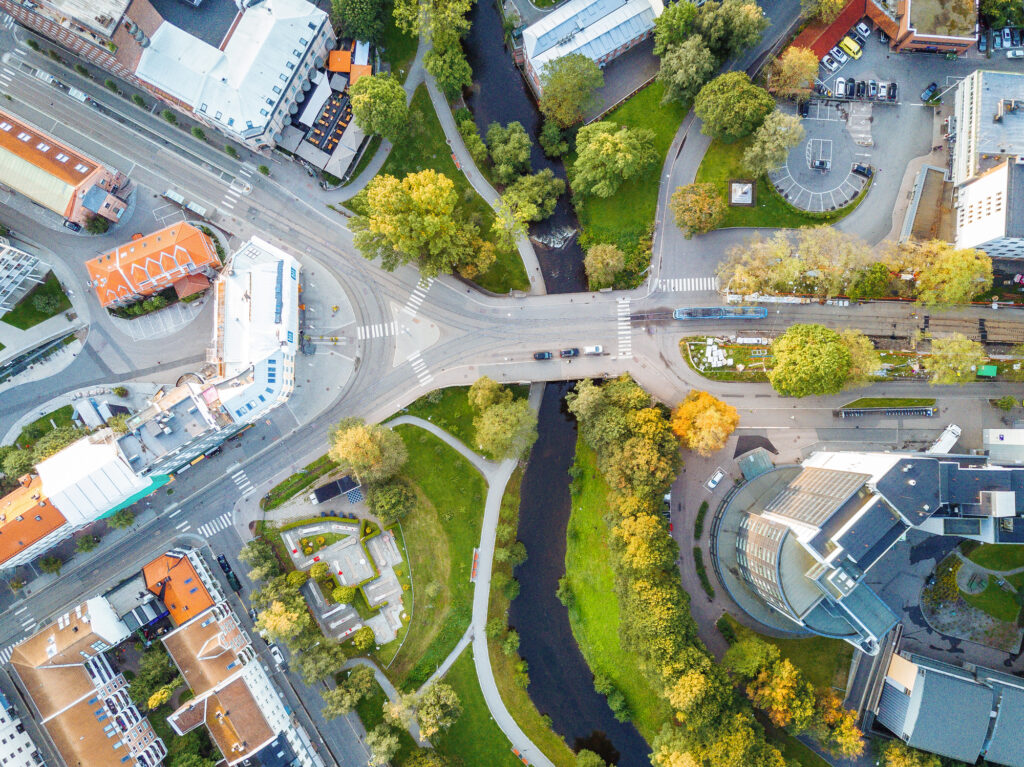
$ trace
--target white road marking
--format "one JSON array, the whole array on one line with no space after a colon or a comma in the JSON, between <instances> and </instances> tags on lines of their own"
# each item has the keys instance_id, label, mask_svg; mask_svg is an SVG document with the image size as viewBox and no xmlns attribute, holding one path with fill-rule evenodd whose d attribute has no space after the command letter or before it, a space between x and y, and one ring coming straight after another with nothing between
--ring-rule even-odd
<instances>
[{"instance_id":1,"label":"white road marking","mask_svg":"<svg viewBox=\"0 0 1024 767\"><path fill-rule=\"evenodd\" d=\"M628 298L626 299L617 299L618 358L623 358L632 356L631 346L632 340L632 331L629 306L630 302Z\"/></svg>"},{"instance_id":2,"label":"white road marking","mask_svg":"<svg viewBox=\"0 0 1024 767\"><path fill-rule=\"evenodd\" d=\"M421 385L425 386L431 382L434 377L429 371L426 364L422 359L418 351L408 358L408 359Z\"/></svg>"},{"instance_id":3,"label":"white road marking","mask_svg":"<svg viewBox=\"0 0 1024 767\"><path fill-rule=\"evenodd\" d=\"M378 323L370 325L365 325L357 327L357 338L360 340L365 340L373 338L385 337L397 334L397 323L393 322L387 323Z\"/></svg>"},{"instance_id":4,"label":"white road marking","mask_svg":"<svg viewBox=\"0 0 1024 767\"><path fill-rule=\"evenodd\" d=\"M208 538L216 533L228 528L231 524L231 517L230 512L226 512L208 523L198 527L197 530L202 536Z\"/></svg>"},{"instance_id":5,"label":"white road marking","mask_svg":"<svg viewBox=\"0 0 1024 767\"><path fill-rule=\"evenodd\" d=\"M657 289L669 292L705 292L718 290L718 277L693 277L691 278L681 278L659 279Z\"/></svg>"}]
</instances>

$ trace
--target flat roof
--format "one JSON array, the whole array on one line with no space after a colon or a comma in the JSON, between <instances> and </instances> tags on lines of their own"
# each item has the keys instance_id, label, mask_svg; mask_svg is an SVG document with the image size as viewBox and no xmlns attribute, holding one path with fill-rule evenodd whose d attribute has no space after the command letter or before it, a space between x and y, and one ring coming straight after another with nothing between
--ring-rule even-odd
<instances>
[{"instance_id":1,"label":"flat roof","mask_svg":"<svg viewBox=\"0 0 1024 767\"><path fill-rule=\"evenodd\" d=\"M38 476L32 476L9 494L0 499L0 564L12 558L66 523L64 516L50 501L43 492L42 481Z\"/></svg>"},{"instance_id":2,"label":"flat roof","mask_svg":"<svg viewBox=\"0 0 1024 767\"><path fill-rule=\"evenodd\" d=\"M871 475L840 470L806 467L766 506L765 512L787 517L814 526L820 526L866 483Z\"/></svg>"},{"instance_id":3,"label":"flat roof","mask_svg":"<svg viewBox=\"0 0 1024 767\"><path fill-rule=\"evenodd\" d=\"M187 556L178 552L168 552L142 567L147 589L162 600L169 613L172 621L176 626L181 626L213 605L214 601L201 580L194 566Z\"/></svg>"},{"instance_id":4,"label":"flat roof","mask_svg":"<svg viewBox=\"0 0 1024 767\"><path fill-rule=\"evenodd\" d=\"M107 37L111 37L119 22L133 0L46 0L46 4L50 6L61 14L71 17L84 26Z\"/></svg>"},{"instance_id":5,"label":"flat roof","mask_svg":"<svg viewBox=\"0 0 1024 767\"><path fill-rule=\"evenodd\" d=\"M952 37L973 37L977 29L977 11L975 0L908 0L910 23L918 35L928 36L933 35Z\"/></svg>"},{"instance_id":6,"label":"flat roof","mask_svg":"<svg viewBox=\"0 0 1024 767\"><path fill-rule=\"evenodd\" d=\"M274 738L275 734L264 717L256 700L242 676L238 677L210 696L206 709L206 724L213 739L229 764L233 764L255 753Z\"/></svg>"}]
</instances>

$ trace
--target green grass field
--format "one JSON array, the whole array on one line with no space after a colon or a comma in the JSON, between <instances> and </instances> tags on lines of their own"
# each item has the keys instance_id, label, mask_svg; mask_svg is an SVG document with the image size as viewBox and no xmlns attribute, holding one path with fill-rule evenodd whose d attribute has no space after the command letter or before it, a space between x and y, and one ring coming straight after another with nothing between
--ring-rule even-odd
<instances>
[{"instance_id":1,"label":"green grass field","mask_svg":"<svg viewBox=\"0 0 1024 767\"><path fill-rule=\"evenodd\" d=\"M395 143L379 175L391 175L400 179L412 173L427 169L433 169L449 177L453 181L471 219L477 221L483 238L492 241L491 222L495 214L484 200L473 190L465 176L455 165L441 125L434 110L425 86L420 85L415 92L410 108L410 127L405 138ZM514 289L529 290L529 280L517 250L499 250L497 259L492 267L475 281L482 287L496 293L506 293ZM348 208L359 214L367 213L365 189L346 203Z\"/></svg>"},{"instance_id":2,"label":"green grass field","mask_svg":"<svg viewBox=\"0 0 1024 767\"><path fill-rule=\"evenodd\" d=\"M664 92L662 83L655 82L638 93L607 115L605 120L633 128L646 128L654 131L657 162L640 178L624 183L614 195L608 198L587 197L574 200L581 224L585 244L615 243L625 252L634 251L652 232L656 211L661 167L673 138L688 108L675 102L662 106L660 102Z\"/></svg>"},{"instance_id":3,"label":"green grass field","mask_svg":"<svg viewBox=\"0 0 1024 767\"><path fill-rule=\"evenodd\" d=\"M478 767L521 767L522 763L512 754L511 744L491 717L483 697L477 678L470 645L460 656L450 669L444 680L457 692L463 707L463 714L449 730L431 737L431 742L440 753L459 759L462 765Z\"/></svg>"},{"instance_id":4,"label":"green grass field","mask_svg":"<svg viewBox=\"0 0 1024 767\"><path fill-rule=\"evenodd\" d=\"M900 398L896 397L882 398L863 397L853 401L843 406L843 408L894 408L925 407L935 405L935 398Z\"/></svg>"},{"instance_id":5,"label":"green grass field","mask_svg":"<svg viewBox=\"0 0 1024 767\"><path fill-rule=\"evenodd\" d=\"M581 440L577 440L576 465L580 471L577 491L572 498L572 510L567 530L566 575L576 602L569 613L573 634L591 670L607 676L624 695L634 716L634 724L649 743L672 717L670 707L639 669L635 657L623 650L619 637L619 602L614 589L614 578L608 546L608 530L604 517L609 507L608 495L610 490L597 469L595 453Z\"/></svg>"},{"instance_id":6,"label":"green grass field","mask_svg":"<svg viewBox=\"0 0 1024 767\"><path fill-rule=\"evenodd\" d=\"M978 594L968 594L961 591L961 597L969 604L981 610L996 619L1010 623L1015 623L1020 609L1013 594L1001 588L994 576L989 576L985 590Z\"/></svg>"},{"instance_id":7,"label":"green grass field","mask_svg":"<svg viewBox=\"0 0 1024 767\"><path fill-rule=\"evenodd\" d=\"M969 559L979 565L988 569L999 571L1011 570L1020 567L1024 567L1024 546L1009 544L989 544L980 546L967 555Z\"/></svg>"},{"instance_id":8,"label":"green grass field","mask_svg":"<svg viewBox=\"0 0 1024 767\"><path fill-rule=\"evenodd\" d=\"M475 414L468 401L468 386L442 388L439 395L432 393L421 397L409 405L403 414L414 416L427 420L443 429L472 449L480 452L475 443L475 430L473 424ZM507 387L517 399L525 399L529 393L529 387L517 385ZM432 396L439 397L437 402L429 401Z\"/></svg>"},{"instance_id":9,"label":"green grass field","mask_svg":"<svg viewBox=\"0 0 1024 767\"><path fill-rule=\"evenodd\" d=\"M30 446L41 437L55 428L69 427L75 425L72 419L74 411L73 405L68 404L33 421L24 427L14 443L25 447Z\"/></svg>"},{"instance_id":10,"label":"green grass field","mask_svg":"<svg viewBox=\"0 0 1024 767\"><path fill-rule=\"evenodd\" d=\"M730 207L721 227L769 227L792 228L835 223L856 208L856 201L845 208L820 216L811 216L794 208L775 192L765 177L757 179L756 207ZM714 183L720 189L722 197L726 200L728 180L733 179L744 179L750 176L743 166L742 155L751 141L750 137L728 144L716 139L711 144L697 172L696 183Z\"/></svg>"},{"instance_id":11,"label":"green grass field","mask_svg":"<svg viewBox=\"0 0 1024 767\"><path fill-rule=\"evenodd\" d=\"M422 684L455 646L469 625L471 618L472 587L469 579L472 563L472 550L479 543L486 490L484 479L467 460L439 439L417 427L406 425L395 427L407 446L409 459L403 473L418 487L421 502L402 522L413 579L415 605L406 640L387 673L398 688L414 688ZM430 601L425 597L427 585L436 583L440 593Z\"/></svg>"},{"instance_id":12,"label":"green grass field","mask_svg":"<svg viewBox=\"0 0 1024 767\"><path fill-rule=\"evenodd\" d=\"M384 722L383 706L387 699L386 695L378 683L374 679L371 692L356 705L356 712L368 732ZM418 746L407 730L401 727L392 727L398 734L400 746L399 750L391 761L395 764L403 764L405 760L418 750Z\"/></svg>"},{"instance_id":13,"label":"green grass field","mask_svg":"<svg viewBox=\"0 0 1024 767\"><path fill-rule=\"evenodd\" d=\"M271 489L265 498L260 500L260 507L265 510L275 509L302 491L316 483L319 479L339 466L326 455L324 455L310 463L301 470L293 474Z\"/></svg>"},{"instance_id":14,"label":"green grass field","mask_svg":"<svg viewBox=\"0 0 1024 767\"><path fill-rule=\"evenodd\" d=\"M404 82L408 73L409 67L415 55L418 43L418 37L414 35L409 35L399 30L395 23L393 13L393 1L385 4L384 13L385 21L383 38L382 53L383 57L391 66L391 70L400 82Z\"/></svg>"},{"instance_id":15,"label":"green grass field","mask_svg":"<svg viewBox=\"0 0 1024 767\"><path fill-rule=\"evenodd\" d=\"M3 315L0 320L19 329L26 330L54 316L71 308L72 304L62 289L58 280L53 273L49 272L46 276L45 281L34 288L19 301L12 310ZM40 295L48 295L58 300L56 311L51 312L41 312L32 305L33 298Z\"/></svg>"}]
</instances>

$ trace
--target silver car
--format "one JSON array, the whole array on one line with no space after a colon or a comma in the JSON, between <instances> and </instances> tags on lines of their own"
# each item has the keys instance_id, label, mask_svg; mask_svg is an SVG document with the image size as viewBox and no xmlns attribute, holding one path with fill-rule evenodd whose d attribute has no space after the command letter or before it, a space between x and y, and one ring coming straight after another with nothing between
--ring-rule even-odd
<instances>
[{"instance_id":1,"label":"silver car","mask_svg":"<svg viewBox=\"0 0 1024 767\"><path fill-rule=\"evenodd\" d=\"M846 64L849 60L849 56L837 46L830 49L829 54L840 64Z\"/></svg>"}]
</instances>

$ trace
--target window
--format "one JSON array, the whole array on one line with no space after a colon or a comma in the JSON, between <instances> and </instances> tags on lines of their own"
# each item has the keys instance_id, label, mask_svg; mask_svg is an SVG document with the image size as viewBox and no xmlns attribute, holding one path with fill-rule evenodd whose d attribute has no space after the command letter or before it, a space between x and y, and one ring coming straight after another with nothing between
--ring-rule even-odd
<instances>
[{"instance_id":1,"label":"window","mask_svg":"<svg viewBox=\"0 0 1024 767\"><path fill-rule=\"evenodd\" d=\"M8 132L12 129L12 125L5 121L0 123L0 130Z\"/></svg>"},{"instance_id":2,"label":"window","mask_svg":"<svg viewBox=\"0 0 1024 767\"><path fill-rule=\"evenodd\" d=\"M294 267L290 269L292 280L297 279L297 271Z\"/></svg>"},{"instance_id":3,"label":"window","mask_svg":"<svg viewBox=\"0 0 1024 767\"><path fill-rule=\"evenodd\" d=\"M68 161L69 157L66 155L62 153L58 153L55 157L58 162L65 163Z\"/></svg>"},{"instance_id":4,"label":"window","mask_svg":"<svg viewBox=\"0 0 1024 767\"><path fill-rule=\"evenodd\" d=\"M273 86L273 91L274 93L279 95L282 93L282 89L278 86L274 85L276 86Z\"/></svg>"},{"instance_id":5,"label":"window","mask_svg":"<svg viewBox=\"0 0 1024 767\"><path fill-rule=\"evenodd\" d=\"M207 109L207 105L206 103L202 103L200 107L200 111L205 113Z\"/></svg>"},{"instance_id":6,"label":"window","mask_svg":"<svg viewBox=\"0 0 1024 767\"><path fill-rule=\"evenodd\" d=\"M288 61L287 63L286 61L286 67L290 70L294 69L294 65L292 62Z\"/></svg>"},{"instance_id":7,"label":"window","mask_svg":"<svg viewBox=\"0 0 1024 767\"><path fill-rule=\"evenodd\" d=\"M299 38L299 43L304 46L308 46L308 40L305 38Z\"/></svg>"},{"instance_id":8,"label":"window","mask_svg":"<svg viewBox=\"0 0 1024 767\"><path fill-rule=\"evenodd\" d=\"M287 331L287 338L288 342L293 342L294 340L294 335L293 331Z\"/></svg>"},{"instance_id":9,"label":"window","mask_svg":"<svg viewBox=\"0 0 1024 767\"><path fill-rule=\"evenodd\" d=\"M75 170L80 173L84 173L88 171L88 167L81 163L75 164Z\"/></svg>"},{"instance_id":10,"label":"window","mask_svg":"<svg viewBox=\"0 0 1024 767\"><path fill-rule=\"evenodd\" d=\"M283 82L287 83L288 79L287 75L283 73L279 75L279 79Z\"/></svg>"},{"instance_id":11,"label":"window","mask_svg":"<svg viewBox=\"0 0 1024 767\"><path fill-rule=\"evenodd\" d=\"M261 115L265 117L269 115L269 112L265 109L261 109L260 112Z\"/></svg>"},{"instance_id":12,"label":"window","mask_svg":"<svg viewBox=\"0 0 1024 767\"><path fill-rule=\"evenodd\" d=\"M50 146L43 142L39 142L36 146L37 150L44 152L48 151L50 148Z\"/></svg>"},{"instance_id":13,"label":"window","mask_svg":"<svg viewBox=\"0 0 1024 767\"><path fill-rule=\"evenodd\" d=\"M301 57L302 56L302 52L297 49L293 49L293 55L297 57Z\"/></svg>"},{"instance_id":14,"label":"window","mask_svg":"<svg viewBox=\"0 0 1024 767\"><path fill-rule=\"evenodd\" d=\"M215 115L215 119L220 120L222 117L222 113L221 111L217 111Z\"/></svg>"},{"instance_id":15,"label":"window","mask_svg":"<svg viewBox=\"0 0 1024 767\"><path fill-rule=\"evenodd\" d=\"M18 139L24 142L31 140L31 135L25 132L18 133Z\"/></svg>"}]
</instances>

